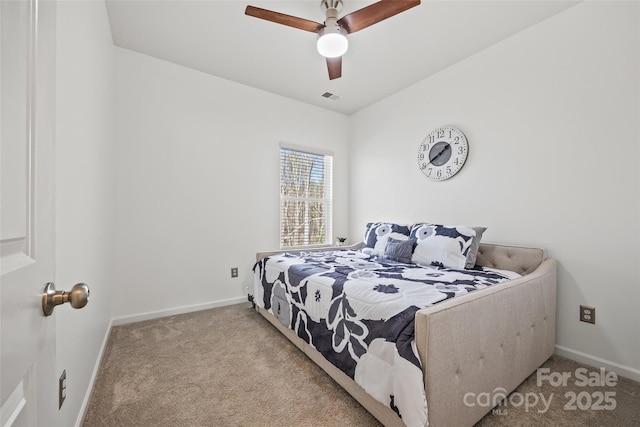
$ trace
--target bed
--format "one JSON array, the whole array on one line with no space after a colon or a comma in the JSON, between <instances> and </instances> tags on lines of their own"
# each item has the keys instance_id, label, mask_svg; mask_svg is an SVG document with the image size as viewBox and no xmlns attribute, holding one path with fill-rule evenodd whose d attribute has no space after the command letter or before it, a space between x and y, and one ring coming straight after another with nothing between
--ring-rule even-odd
<instances>
[{"instance_id":1,"label":"bed","mask_svg":"<svg viewBox=\"0 0 640 427\"><path fill-rule=\"evenodd\" d=\"M550 357L555 350L556 265L543 249L480 243L483 229L459 226L445 226L423 223L408 225L368 223L362 243L348 247L318 248L314 250L261 252L256 255L252 298L256 310L260 313L337 382L385 426L470 426L477 422Z\"/></svg>"}]
</instances>

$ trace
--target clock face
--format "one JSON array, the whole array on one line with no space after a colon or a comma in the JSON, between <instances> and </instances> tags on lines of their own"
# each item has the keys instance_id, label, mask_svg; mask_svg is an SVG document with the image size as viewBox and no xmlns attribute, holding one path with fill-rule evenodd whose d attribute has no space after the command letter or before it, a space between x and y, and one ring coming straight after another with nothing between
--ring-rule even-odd
<instances>
[{"instance_id":1,"label":"clock face","mask_svg":"<svg viewBox=\"0 0 640 427\"><path fill-rule=\"evenodd\" d=\"M466 137L460 130L450 127L440 127L429 134L422 142L419 147L417 159L419 168L426 177L435 181L441 181L452 177L461 169L466 160L468 152L468 143Z\"/></svg>"}]
</instances>

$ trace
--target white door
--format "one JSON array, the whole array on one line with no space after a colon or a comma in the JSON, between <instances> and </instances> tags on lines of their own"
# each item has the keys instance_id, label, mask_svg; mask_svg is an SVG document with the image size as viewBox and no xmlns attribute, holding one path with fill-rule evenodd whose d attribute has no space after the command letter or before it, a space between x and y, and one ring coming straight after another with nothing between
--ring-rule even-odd
<instances>
[{"instance_id":1,"label":"white door","mask_svg":"<svg viewBox=\"0 0 640 427\"><path fill-rule=\"evenodd\" d=\"M45 283L53 281L55 271L54 196L55 52L55 1L24 0L6 1L0 3L0 92L1 96L0 113L0 250L0 426L54 426L58 409L58 394L55 355L55 316L44 317L41 304Z\"/></svg>"}]
</instances>

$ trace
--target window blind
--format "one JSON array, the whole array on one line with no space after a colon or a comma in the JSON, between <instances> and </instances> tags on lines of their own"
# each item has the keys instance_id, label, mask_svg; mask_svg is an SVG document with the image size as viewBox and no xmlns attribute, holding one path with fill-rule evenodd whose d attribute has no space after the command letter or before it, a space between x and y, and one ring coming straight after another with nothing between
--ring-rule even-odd
<instances>
[{"instance_id":1,"label":"window blind","mask_svg":"<svg viewBox=\"0 0 640 427\"><path fill-rule=\"evenodd\" d=\"M332 166L333 156L328 154L313 153L285 147L280 147L280 241L281 247L308 246L330 244L332 236L331 222L332 214Z\"/></svg>"}]
</instances>

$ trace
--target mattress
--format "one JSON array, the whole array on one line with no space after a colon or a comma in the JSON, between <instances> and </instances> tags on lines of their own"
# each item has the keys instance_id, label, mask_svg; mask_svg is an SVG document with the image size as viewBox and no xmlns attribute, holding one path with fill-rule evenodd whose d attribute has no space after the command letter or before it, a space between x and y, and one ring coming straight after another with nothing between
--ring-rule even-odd
<instances>
[{"instance_id":1,"label":"mattress","mask_svg":"<svg viewBox=\"0 0 640 427\"><path fill-rule=\"evenodd\" d=\"M414 342L414 320L416 311L440 302L520 277L514 272L477 266L471 269L457 269L401 263L357 250L285 253L263 258L254 265L254 303L268 311L281 323L318 351L331 363L351 378L373 397L396 412L406 425L423 426L427 424L427 405L424 389L422 368Z\"/></svg>"}]
</instances>

